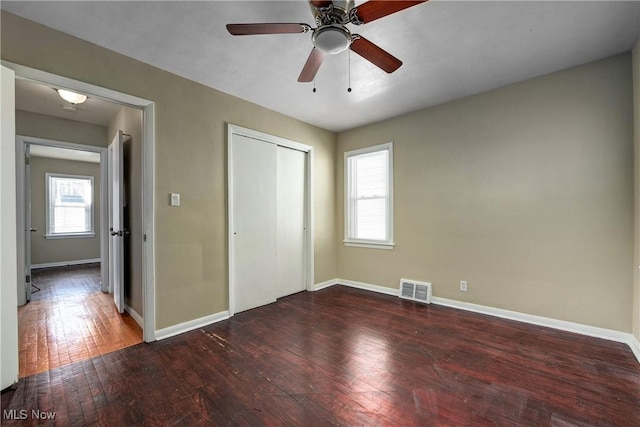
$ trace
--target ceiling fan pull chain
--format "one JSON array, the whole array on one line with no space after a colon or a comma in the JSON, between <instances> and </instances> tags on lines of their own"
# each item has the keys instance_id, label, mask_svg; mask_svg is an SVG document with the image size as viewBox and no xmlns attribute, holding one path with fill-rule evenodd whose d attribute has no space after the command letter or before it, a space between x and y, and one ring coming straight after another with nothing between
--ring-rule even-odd
<instances>
[{"instance_id":1,"label":"ceiling fan pull chain","mask_svg":"<svg viewBox=\"0 0 640 427\"><path fill-rule=\"evenodd\" d=\"M349 48L348 53L348 87L347 92L349 93L352 91L350 79L351 75L350 58L350 54L351 50Z\"/></svg>"},{"instance_id":2,"label":"ceiling fan pull chain","mask_svg":"<svg viewBox=\"0 0 640 427\"><path fill-rule=\"evenodd\" d=\"M314 87L313 88L313 93L316 93L316 89L315 82L316 84L315 78L314 76L313 83Z\"/></svg>"}]
</instances>

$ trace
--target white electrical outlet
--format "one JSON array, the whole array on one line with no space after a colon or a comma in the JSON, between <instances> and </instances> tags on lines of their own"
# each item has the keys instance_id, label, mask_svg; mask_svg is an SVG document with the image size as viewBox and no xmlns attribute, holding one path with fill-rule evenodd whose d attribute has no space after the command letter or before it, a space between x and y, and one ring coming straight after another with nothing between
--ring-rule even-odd
<instances>
[{"instance_id":1,"label":"white electrical outlet","mask_svg":"<svg viewBox=\"0 0 640 427\"><path fill-rule=\"evenodd\" d=\"M176 193L170 193L170 206L180 206L180 194Z\"/></svg>"},{"instance_id":2,"label":"white electrical outlet","mask_svg":"<svg viewBox=\"0 0 640 427\"><path fill-rule=\"evenodd\" d=\"M467 292L468 288L468 284L467 281L460 281L460 291L465 292Z\"/></svg>"}]
</instances>

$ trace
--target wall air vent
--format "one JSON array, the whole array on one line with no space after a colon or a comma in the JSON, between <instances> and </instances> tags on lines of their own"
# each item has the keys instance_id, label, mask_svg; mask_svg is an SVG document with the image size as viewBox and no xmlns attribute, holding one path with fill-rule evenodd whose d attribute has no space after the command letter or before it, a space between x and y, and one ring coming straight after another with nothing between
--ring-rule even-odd
<instances>
[{"instance_id":1,"label":"wall air vent","mask_svg":"<svg viewBox=\"0 0 640 427\"><path fill-rule=\"evenodd\" d=\"M400 279L400 288L399 297L405 299L430 304L431 302L432 291L432 287L431 283L417 281L413 280L405 279Z\"/></svg>"}]
</instances>

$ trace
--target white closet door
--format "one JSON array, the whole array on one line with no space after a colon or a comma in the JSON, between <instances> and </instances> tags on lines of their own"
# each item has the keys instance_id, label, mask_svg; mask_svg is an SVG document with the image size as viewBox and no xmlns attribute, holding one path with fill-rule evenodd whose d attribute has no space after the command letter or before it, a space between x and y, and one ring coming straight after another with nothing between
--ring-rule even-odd
<instances>
[{"instance_id":1,"label":"white closet door","mask_svg":"<svg viewBox=\"0 0 640 427\"><path fill-rule=\"evenodd\" d=\"M305 186L305 152L278 146L277 151L277 277L275 285L277 297L281 297L305 290Z\"/></svg>"},{"instance_id":2,"label":"white closet door","mask_svg":"<svg viewBox=\"0 0 640 427\"><path fill-rule=\"evenodd\" d=\"M233 135L232 143L233 209L232 237L233 241L233 260L232 270L234 286L234 314L239 312L274 302L276 297L272 286L276 281L276 205L277 169L277 146L272 144L238 135Z\"/></svg>"}]
</instances>

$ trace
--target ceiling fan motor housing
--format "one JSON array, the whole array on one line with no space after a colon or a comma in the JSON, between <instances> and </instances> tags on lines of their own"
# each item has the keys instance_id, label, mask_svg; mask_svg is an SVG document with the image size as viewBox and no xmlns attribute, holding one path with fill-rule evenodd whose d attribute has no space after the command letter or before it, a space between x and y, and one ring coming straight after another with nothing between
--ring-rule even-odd
<instances>
[{"instance_id":1,"label":"ceiling fan motor housing","mask_svg":"<svg viewBox=\"0 0 640 427\"><path fill-rule=\"evenodd\" d=\"M330 24L345 24L349 22L349 14L354 6L354 0L334 0L334 1L325 6L315 6L311 3L311 10L317 25L320 26Z\"/></svg>"},{"instance_id":2,"label":"ceiling fan motor housing","mask_svg":"<svg viewBox=\"0 0 640 427\"><path fill-rule=\"evenodd\" d=\"M332 24L330 25L325 25L316 29L311 37L316 48L327 54L336 54L345 50L350 46L352 38L351 34L347 28L341 25Z\"/></svg>"}]
</instances>

